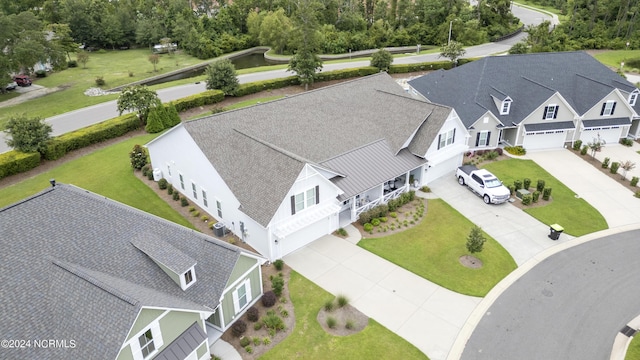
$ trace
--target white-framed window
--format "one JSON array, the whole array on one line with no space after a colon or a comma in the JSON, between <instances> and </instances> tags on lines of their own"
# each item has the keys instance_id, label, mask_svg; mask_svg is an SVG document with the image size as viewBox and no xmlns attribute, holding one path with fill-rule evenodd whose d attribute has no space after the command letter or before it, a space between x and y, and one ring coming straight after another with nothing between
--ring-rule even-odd
<instances>
[{"instance_id":1,"label":"white-framed window","mask_svg":"<svg viewBox=\"0 0 640 360\"><path fill-rule=\"evenodd\" d=\"M616 101L610 100L605 102L602 106L601 112L600 115L603 116L609 116L614 114L615 109L616 105Z\"/></svg>"},{"instance_id":2,"label":"white-framed window","mask_svg":"<svg viewBox=\"0 0 640 360\"><path fill-rule=\"evenodd\" d=\"M203 204L206 207L208 207L208 204L207 193L205 189L201 189L202 194Z\"/></svg>"},{"instance_id":3,"label":"white-framed window","mask_svg":"<svg viewBox=\"0 0 640 360\"><path fill-rule=\"evenodd\" d=\"M141 360L153 358L162 347L164 343L158 321L157 320L150 323L147 328L144 329L131 339L129 343L134 360Z\"/></svg>"},{"instance_id":4,"label":"white-framed window","mask_svg":"<svg viewBox=\"0 0 640 360\"><path fill-rule=\"evenodd\" d=\"M235 315L236 314L243 310L252 300L251 287L250 279L246 279L233 291L232 295L234 306Z\"/></svg>"},{"instance_id":5,"label":"white-framed window","mask_svg":"<svg viewBox=\"0 0 640 360\"><path fill-rule=\"evenodd\" d=\"M438 135L438 149L440 149L449 145L453 144L455 140L455 128L453 128L444 133Z\"/></svg>"},{"instance_id":6,"label":"white-framed window","mask_svg":"<svg viewBox=\"0 0 640 360\"><path fill-rule=\"evenodd\" d=\"M151 329L147 329L143 334L138 337L140 348L144 359L148 358L156 349L153 338L153 335Z\"/></svg>"},{"instance_id":7,"label":"white-framed window","mask_svg":"<svg viewBox=\"0 0 640 360\"><path fill-rule=\"evenodd\" d=\"M305 191L291 196L291 209L292 215L307 208L319 203L319 186L316 186Z\"/></svg>"},{"instance_id":8,"label":"white-framed window","mask_svg":"<svg viewBox=\"0 0 640 360\"><path fill-rule=\"evenodd\" d=\"M184 189L185 191L184 179L182 174L180 172L179 174L180 185L183 191Z\"/></svg>"},{"instance_id":9,"label":"white-framed window","mask_svg":"<svg viewBox=\"0 0 640 360\"><path fill-rule=\"evenodd\" d=\"M637 89L630 93L628 100L629 105L634 106L635 106L638 96L639 91Z\"/></svg>"},{"instance_id":10,"label":"white-framed window","mask_svg":"<svg viewBox=\"0 0 640 360\"><path fill-rule=\"evenodd\" d=\"M477 147L485 147L489 145L490 136L490 132L488 131L481 131L477 133L476 144Z\"/></svg>"},{"instance_id":11,"label":"white-framed window","mask_svg":"<svg viewBox=\"0 0 640 360\"><path fill-rule=\"evenodd\" d=\"M184 274L185 284L188 285L193 281L193 274L191 270L189 270Z\"/></svg>"},{"instance_id":12,"label":"white-framed window","mask_svg":"<svg viewBox=\"0 0 640 360\"><path fill-rule=\"evenodd\" d=\"M198 197L196 185L194 182L191 182L192 188L192 192L194 199L198 199Z\"/></svg>"},{"instance_id":13,"label":"white-framed window","mask_svg":"<svg viewBox=\"0 0 640 360\"><path fill-rule=\"evenodd\" d=\"M171 167L169 163L166 164L167 168L167 172L169 176L172 176L171 169Z\"/></svg>"},{"instance_id":14,"label":"white-framed window","mask_svg":"<svg viewBox=\"0 0 640 360\"><path fill-rule=\"evenodd\" d=\"M550 104L544 108L543 119L543 120L552 119L556 119L557 117L559 106L555 104Z\"/></svg>"},{"instance_id":15,"label":"white-framed window","mask_svg":"<svg viewBox=\"0 0 640 360\"><path fill-rule=\"evenodd\" d=\"M512 101L510 98L505 98L507 99L503 100L501 107L500 112L501 115L505 115L509 114L510 108Z\"/></svg>"},{"instance_id":16,"label":"white-framed window","mask_svg":"<svg viewBox=\"0 0 640 360\"><path fill-rule=\"evenodd\" d=\"M221 202L218 200L216 200L216 205L218 217L222 219L223 218L222 207Z\"/></svg>"}]
</instances>

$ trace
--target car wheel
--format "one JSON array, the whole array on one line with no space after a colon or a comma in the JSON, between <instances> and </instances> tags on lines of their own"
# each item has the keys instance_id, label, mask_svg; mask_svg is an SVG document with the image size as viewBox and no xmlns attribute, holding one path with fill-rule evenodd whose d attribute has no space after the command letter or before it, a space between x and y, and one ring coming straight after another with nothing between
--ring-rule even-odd
<instances>
[{"instance_id":1,"label":"car wheel","mask_svg":"<svg viewBox=\"0 0 640 360\"><path fill-rule=\"evenodd\" d=\"M458 182L460 185L464 185L465 183L464 179L461 175L459 178L458 176Z\"/></svg>"},{"instance_id":2,"label":"car wheel","mask_svg":"<svg viewBox=\"0 0 640 360\"><path fill-rule=\"evenodd\" d=\"M484 195L483 199L485 204L490 204L490 197L488 195Z\"/></svg>"}]
</instances>

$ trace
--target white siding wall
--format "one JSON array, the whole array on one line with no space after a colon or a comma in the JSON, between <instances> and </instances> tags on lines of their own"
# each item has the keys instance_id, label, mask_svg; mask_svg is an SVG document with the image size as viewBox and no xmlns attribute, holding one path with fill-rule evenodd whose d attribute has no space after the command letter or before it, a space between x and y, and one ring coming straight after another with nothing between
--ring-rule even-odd
<instances>
[{"instance_id":1,"label":"white siding wall","mask_svg":"<svg viewBox=\"0 0 640 360\"><path fill-rule=\"evenodd\" d=\"M582 118L586 120L594 119L611 118L627 117L631 117L633 113L629 107L627 102L628 98L621 96L620 92L614 91L600 101L594 104L594 106L583 114ZM600 113L602 109L602 104L610 100L617 102L615 109L614 114L609 116L601 116Z\"/></svg>"},{"instance_id":2,"label":"white siding wall","mask_svg":"<svg viewBox=\"0 0 640 360\"><path fill-rule=\"evenodd\" d=\"M481 117L472 125L473 129L469 129L469 138L468 145L470 149L489 149L496 148L498 145L500 131L497 127L500 123L492 113L488 112L483 116ZM477 134L483 131L490 131L489 144L486 146L476 146Z\"/></svg>"},{"instance_id":3,"label":"white siding wall","mask_svg":"<svg viewBox=\"0 0 640 360\"><path fill-rule=\"evenodd\" d=\"M468 133L453 109L448 118L443 125L439 133L444 135L450 130L455 128L455 136L454 143L445 147L438 149L438 136L435 137L434 141L430 146L425 156L429 164L425 166L425 175L422 179L420 185L426 185L430 182L438 178L454 172L456 168L462 164L462 159L464 154L468 149Z\"/></svg>"}]
</instances>

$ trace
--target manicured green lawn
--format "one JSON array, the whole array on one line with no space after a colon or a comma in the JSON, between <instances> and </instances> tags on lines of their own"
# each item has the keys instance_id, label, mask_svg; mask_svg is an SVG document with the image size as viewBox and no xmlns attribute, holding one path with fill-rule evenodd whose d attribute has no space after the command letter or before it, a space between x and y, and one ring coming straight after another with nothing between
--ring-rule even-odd
<instances>
[{"instance_id":1,"label":"manicured green lawn","mask_svg":"<svg viewBox=\"0 0 640 360\"><path fill-rule=\"evenodd\" d=\"M155 215L188 227L193 229L193 226L161 199L145 184L133 175L129 160L128 154L135 144L144 144L158 135L143 135L116 144L97 151L86 156L68 162L49 171L11 186L0 189L0 207L14 203L50 186L49 179L55 178L57 182L75 185Z\"/></svg>"},{"instance_id":2,"label":"manicured green lawn","mask_svg":"<svg viewBox=\"0 0 640 360\"><path fill-rule=\"evenodd\" d=\"M606 51L600 52L594 55L596 59L606 65L619 69L621 64L621 62L625 62L624 71L630 71L633 69L626 64L628 60L633 59L640 59L640 50L610 50ZM634 70L638 72L638 69Z\"/></svg>"},{"instance_id":3,"label":"manicured green lawn","mask_svg":"<svg viewBox=\"0 0 640 360\"><path fill-rule=\"evenodd\" d=\"M627 353L625 357L625 360L640 360L640 336L636 335L632 340L627 351Z\"/></svg>"},{"instance_id":4,"label":"manicured green lawn","mask_svg":"<svg viewBox=\"0 0 640 360\"><path fill-rule=\"evenodd\" d=\"M383 359L429 359L423 353L405 340L401 338L372 319L364 330L356 334L342 337L330 335L322 329L316 318L325 301L333 299L334 296L320 288L296 272L292 270L289 285L290 296L295 308L296 323L292 333L283 341L261 357L261 359L294 359L317 360L332 359L336 360Z\"/></svg>"},{"instance_id":5,"label":"manicured green lawn","mask_svg":"<svg viewBox=\"0 0 640 360\"><path fill-rule=\"evenodd\" d=\"M482 268L478 269L467 268L459 262L459 257L467 254L466 241L473 224L444 201L439 199L428 200L426 215L420 224L403 232L381 238L361 240L358 245L365 249L441 286L459 293L475 296L484 296L501 280L517 267L516 263L505 249L496 241L485 233L487 241L482 252L473 254L483 262Z\"/></svg>"},{"instance_id":6,"label":"manicured green lawn","mask_svg":"<svg viewBox=\"0 0 640 360\"><path fill-rule=\"evenodd\" d=\"M545 180L546 186L552 188L552 201L548 205L526 209L527 213L545 224L552 224L557 223L565 227L565 232L574 236L580 236L608 228L606 221L599 212L583 199L574 197L575 193L534 162L530 160L508 159L487 164L483 167L490 171L503 181L505 185L512 185L514 180L528 178L532 180L531 185L534 189L538 179ZM541 196L539 201L545 203Z\"/></svg>"},{"instance_id":7,"label":"manicured green lawn","mask_svg":"<svg viewBox=\"0 0 640 360\"><path fill-rule=\"evenodd\" d=\"M45 78L33 78L35 84L51 88L57 86L62 86L66 89L17 105L0 109L0 128L3 128L8 118L14 114L26 113L30 116L37 116L45 118L84 107L116 99L118 95L113 95L89 97L84 95L84 90L95 86L95 77L102 76L106 82L105 89L125 84L199 63L202 60L183 54L177 54L170 56L166 54L160 55L160 60L157 66L157 72L153 72L153 65L147 60L152 51L145 49L134 49L122 51L91 52L85 69L80 63L78 67L52 73ZM130 71L134 76L129 76Z\"/></svg>"}]
</instances>

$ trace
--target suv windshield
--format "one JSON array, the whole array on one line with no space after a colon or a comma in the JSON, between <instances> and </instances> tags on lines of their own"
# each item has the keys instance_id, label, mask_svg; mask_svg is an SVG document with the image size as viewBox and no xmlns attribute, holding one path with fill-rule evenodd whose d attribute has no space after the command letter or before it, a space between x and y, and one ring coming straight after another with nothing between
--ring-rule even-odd
<instances>
[{"instance_id":1,"label":"suv windshield","mask_svg":"<svg viewBox=\"0 0 640 360\"><path fill-rule=\"evenodd\" d=\"M501 186L503 184L496 178L491 179L485 180L485 186L489 188L492 188Z\"/></svg>"}]
</instances>

